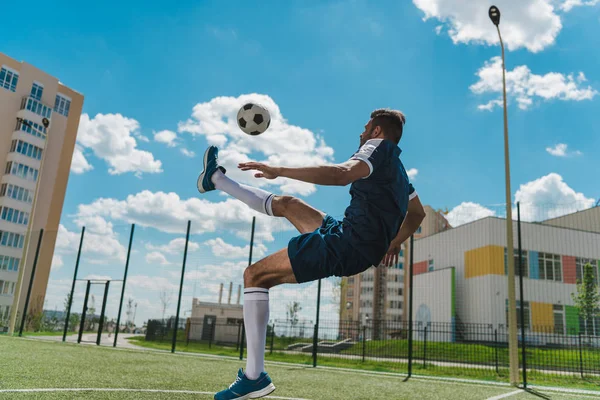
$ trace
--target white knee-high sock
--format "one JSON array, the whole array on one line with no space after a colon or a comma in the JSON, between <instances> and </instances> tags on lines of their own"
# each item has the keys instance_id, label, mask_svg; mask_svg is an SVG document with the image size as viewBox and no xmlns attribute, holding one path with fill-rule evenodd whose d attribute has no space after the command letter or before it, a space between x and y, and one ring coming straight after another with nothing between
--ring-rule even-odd
<instances>
[{"instance_id":1,"label":"white knee-high sock","mask_svg":"<svg viewBox=\"0 0 600 400\"><path fill-rule=\"evenodd\" d=\"M273 194L263 190L238 183L228 177L219 170L218 170L212 175L211 179L216 189L223 191L245 203L251 208L257 211L268 215L273 216L271 204L272 204Z\"/></svg>"},{"instance_id":2,"label":"white knee-high sock","mask_svg":"<svg viewBox=\"0 0 600 400\"><path fill-rule=\"evenodd\" d=\"M268 289L260 288L244 288L244 301L243 310L247 347L247 361L245 373L247 378L253 380L257 379L264 370L264 361L267 331L267 327L269 318L269 293Z\"/></svg>"}]
</instances>

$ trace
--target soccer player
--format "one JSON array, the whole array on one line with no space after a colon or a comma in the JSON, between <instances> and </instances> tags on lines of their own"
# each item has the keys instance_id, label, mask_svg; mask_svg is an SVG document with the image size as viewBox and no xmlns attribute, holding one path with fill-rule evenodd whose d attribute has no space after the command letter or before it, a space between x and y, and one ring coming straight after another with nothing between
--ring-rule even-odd
<instances>
[{"instance_id":1,"label":"soccer player","mask_svg":"<svg viewBox=\"0 0 600 400\"><path fill-rule=\"evenodd\" d=\"M343 164L299 168L279 167L256 162L241 163L237 167L244 171L254 170L256 178L272 179L284 177L319 185L350 186L351 201L345 212L344 220L339 221L294 197L275 195L264 190L237 183L226 176L226 170L218 164L218 149L212 145L204 154L204 170L200 175L197 183L200 194L216 189L225 192L257 211L273 217L284 217L296 227L300 234L290 240L287 247L249 266L244 272L244 303L243 312L247 343L247 361L245 371L240 367L235 381L226 389L215 394L214 400L226 400L260 398L276 390L264 367L264 359L269 311L269 289L280 284L303 283L333 276L352 276L378 265L390 266L396 264L402 243L410 237L420 225L426 214L399 158L401 150L398 146L406 119L401 112L388 109L379 109L372 112L369 120L360 136L360 149Z\"/></svg>"}]
</instances>

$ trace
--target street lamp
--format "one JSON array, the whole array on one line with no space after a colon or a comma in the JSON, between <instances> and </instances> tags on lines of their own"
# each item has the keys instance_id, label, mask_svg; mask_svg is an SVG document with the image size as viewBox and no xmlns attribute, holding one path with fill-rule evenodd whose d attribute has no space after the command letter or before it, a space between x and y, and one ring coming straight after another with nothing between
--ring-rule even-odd
<instances>
[{"instance_id":1,"label":"street lamp","mask_svg":"<svg viewBox=\"0 0 600 400\"><path fill-rule=\"evenodd\" d=\"M511 186L510 183L510 172L509 151L508 130L507 109L505 67L505 56L504 47L499 27L501 14L499 9L495 6L491 6L489 10L489 16L493 24L496 26L501 47L502 55L503 97L504 123L504 144L505 166L506 218L507 250L507 258L508 300L509 349L509 360L510 382L513 385L518 385L519 381L518 370L519 370L517 325L515 279L513 240Z\"/></svg>"}]
</instances>

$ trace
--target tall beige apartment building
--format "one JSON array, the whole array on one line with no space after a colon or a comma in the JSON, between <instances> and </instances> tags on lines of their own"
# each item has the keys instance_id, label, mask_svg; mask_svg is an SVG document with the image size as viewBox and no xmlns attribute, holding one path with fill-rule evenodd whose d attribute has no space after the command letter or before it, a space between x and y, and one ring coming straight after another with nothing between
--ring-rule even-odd
<instances>
[{"instance_id":1,"label":"tall beige apartment building","mask_svg":"<svg viewBox=\"0 0 600 400\"><path fill-rule=\"evenodd\" d=\"M356 331L356 326L371 326L370 336L377 337L381 321L399 322L406 321L407 316L404 311L409 288L405 273L410 273L409 266L410 240L403 244L397 265L393 268L379 267L373 267L354 277L344 277L340 298L340 331L347 336L355 336L361 332ZM452 228L442 213L435 210L428 205L424 206L426 216L421 225L414 235L415 240Z\"/></svg>"},{"instance_id":2,"label":"tall beige apartment building","mask_svg":"<svg viewBox=\"0 0 600 400\"><path fill-rule=\"evenodd\" d=\"M7 330L10 318L22 314L41 229L44 229L29 306L30 312L41 311L47 287L56 238L63 205L83 102L83 95L61 84L58 79L25 62L20 62L0 52L0 163L1 167L0 196L0 330Z\"/></svg>"}]
</instances>

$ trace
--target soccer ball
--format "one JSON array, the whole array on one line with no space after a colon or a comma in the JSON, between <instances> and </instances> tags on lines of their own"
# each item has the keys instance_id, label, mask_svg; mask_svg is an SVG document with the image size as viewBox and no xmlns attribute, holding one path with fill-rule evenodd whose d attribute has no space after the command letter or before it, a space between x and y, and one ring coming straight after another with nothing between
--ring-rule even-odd
<instances>
[{"instance_id":1,"label":"soccer ball","mask_svg":"<svg viewBox=\"0 0 600 400\"><path fill-rule=\"evenodd\" d=\"M247 103L239 109L237 116L238 125L244 133L255 136L263 133L267 130L270 124L271 120L269 111L264 107L260 105L252 103Z\"/></svg>"}]
</instances>

